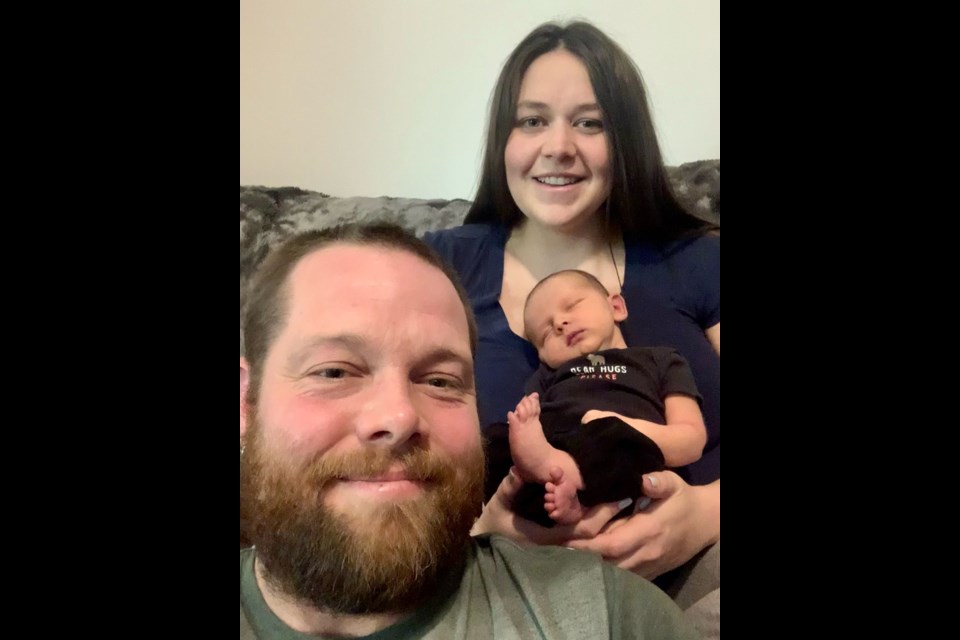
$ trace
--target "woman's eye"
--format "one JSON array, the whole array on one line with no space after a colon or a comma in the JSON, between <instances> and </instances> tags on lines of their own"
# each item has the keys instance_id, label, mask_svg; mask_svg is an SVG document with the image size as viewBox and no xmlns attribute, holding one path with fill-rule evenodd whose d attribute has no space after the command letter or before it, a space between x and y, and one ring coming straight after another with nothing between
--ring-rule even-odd
<instances>
[{"instance_id":1,"label":"woman's eye","mask_svg":"<svg viewBox=\"0 0 960 640\"><path fill-rule=\"evenodd\" d=\"M602 121L595 119L584 119L577 122L575 126L579 128L584 129L588 131L603 131L603 126Z\"/></svg>"},{"instance_id":2,"label":"woman's eye","mask_svg":"<svg viewBox=\"0 0 960 640\"><path fill-rule=\"evenodd\" d=\"M518 124L523 128L534 128L539 127L542 123L542 119L538 117L528 117L520 119Z\"/></svg>"}]
</instances>

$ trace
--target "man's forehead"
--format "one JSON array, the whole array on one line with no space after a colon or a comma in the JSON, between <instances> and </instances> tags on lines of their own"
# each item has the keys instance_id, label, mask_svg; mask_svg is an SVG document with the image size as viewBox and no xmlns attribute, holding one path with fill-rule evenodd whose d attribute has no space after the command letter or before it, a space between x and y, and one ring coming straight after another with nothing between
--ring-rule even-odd
<instances>
[{"instance_id":1,"label":"man's forehead","mask_svg":"<svg viewBox=\"0 0 960 640\"><path fill-rule=\"evenodd\" d=\"M304 257L297 265L291 274L289 286L290 302L295 308L305 304L313 308L318 305L334 308L345 305L358 306L373 303L394 301L401 298L421 307L429 307L443 312L464 313L461 301L454 286L442 270L408 251L385 246L339 243L319 249Z\"/></svg>"},{"instance_id":2,"label":"man's forehead","mask_svg":"<svg viewBox=\"0 0 960 640\"><path fill-rule=\"evenodd\" d=\"M359 244L343 241L338 241L316 249L302 258L298 264L296 269L309 269L320 266L329 266L332 262L346 266L359 263L366 264L370 262L376 263L378 257L381 261L401 256L409 256L412 260L417 258L406 251L382 245L366 244ZM330 274L336 276L335 272Z\"/></svg>"},{"instance_id":3,"label":"man's forehead","mask_svg":"<svg viewBox=\"0 0 960 640\"><path fill-rule=\"evenodd\" d=\"M291 277L294 282L307 279L310 286L330 286L342 284L349 288L354 282L350 279L365 278L390 282L404 282L406 271L398 271L397 266L401 264L405 270L411 270L426 274L431 272L435 273L435 277L446 279L442 271L426 262L421 258L405 250L379 245L361 245L341 242L318 249L301 259L294 269Z\"/></svg>"}]
</instances>

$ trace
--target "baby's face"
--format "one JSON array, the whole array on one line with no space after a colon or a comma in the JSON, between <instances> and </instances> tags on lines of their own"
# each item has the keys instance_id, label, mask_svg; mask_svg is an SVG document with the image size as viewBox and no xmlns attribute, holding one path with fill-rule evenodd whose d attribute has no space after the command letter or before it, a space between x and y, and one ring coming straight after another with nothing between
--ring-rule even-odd
<instances>
[{"instance_id":1,"label":"baby's face","mask_svg":"<svg viewBox=\"0 0 960 640\"><path fill-rule=\"evenodd\" d=\"M565 274L552 278L538 288L527 302L524 318L526 335L536 347L541 361L554 368L573 358L611 348L622 348L626 346L616 323L626 318L626 310L620 295L607 296L582 277L575 274Z\"/></svg>"}]
</instances>

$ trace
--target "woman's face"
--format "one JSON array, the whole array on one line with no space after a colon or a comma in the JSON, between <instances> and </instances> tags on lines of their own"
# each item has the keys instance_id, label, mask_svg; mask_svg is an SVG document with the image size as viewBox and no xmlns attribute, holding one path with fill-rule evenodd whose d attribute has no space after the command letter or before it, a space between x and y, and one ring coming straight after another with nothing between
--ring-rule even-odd
<instances>
[{"instance_id":1,"label":"woman's face","mask_svg":"<svg viewBox=\"0 0 960 640\"><path fill-rule=\"evenodd\" d=\"M521 84L514 124L505 149L505 164L508 187L517 206L530 221L566 232L577 231L591 219L608 197L611 186L607 140L602 115L586 68L578 58L564 49L556 49L537 58L526 71Z\"/></svg>"}]
</instances>

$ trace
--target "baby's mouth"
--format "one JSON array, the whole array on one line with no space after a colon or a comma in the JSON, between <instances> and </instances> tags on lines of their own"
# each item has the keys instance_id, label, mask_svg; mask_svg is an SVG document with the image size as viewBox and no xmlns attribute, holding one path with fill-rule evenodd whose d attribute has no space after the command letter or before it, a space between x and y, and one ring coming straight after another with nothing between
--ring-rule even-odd
<instances>
[{"instance_id":1,"label":"baby's mouth","mask_svg":"<svg viewBox=\"0 0 960 640\"><path fill-rule=\"evenodd\" d=\"M568 347L573 345L579 341L580 337L584 331L582 329L573 332L567 336L566 342Z\"/></svg>"}]
</instances>

